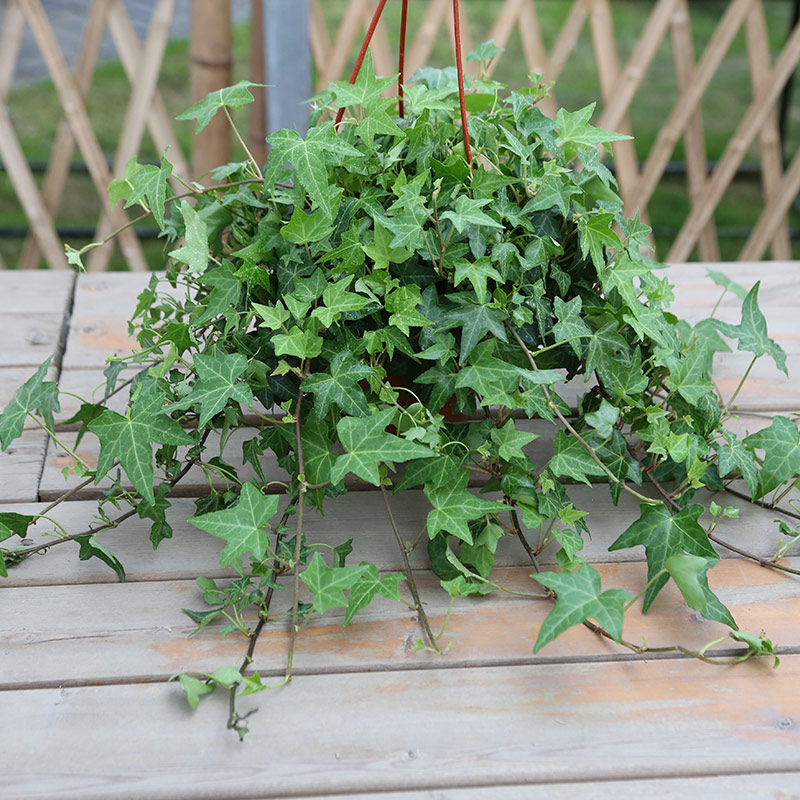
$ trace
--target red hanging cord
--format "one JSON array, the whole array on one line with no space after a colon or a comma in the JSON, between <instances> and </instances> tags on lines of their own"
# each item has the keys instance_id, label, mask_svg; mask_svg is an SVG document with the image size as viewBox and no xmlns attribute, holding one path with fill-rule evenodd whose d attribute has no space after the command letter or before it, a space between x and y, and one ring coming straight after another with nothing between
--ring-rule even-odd
<instances>
[{"instance_id":1,"label":"red hanging cord","mask_svg":"<svg viewBox=\"0 0 800 800\"><path fill-rule=\"evenodd\" d=\"M401 20L399 50L398 83L398 97L399 117L404 119L404 97L403 90L405 62L406 33L408 5L408 0L402 0Z\"/></svg>"},{"instance_id":2,"label":"red hanging cord","mask_svg":"<svg viewBox=\"0 0 800 800\"><path fill-rule=\"evenodd\" d=\"M473 170L470 142L469 138L465 100L463 72L461 42L459 8L459 0L453 0L454 36L458 79L459 97L466 159L470 166Z\"/></svg>"},{"instance_id":3,"label":"red hanging cord","mask_svg":"<svg viewBox=\"0 0 800 800\"><path fill-rule=\"evenodd\" d=\"M355 64L349 80L350 85L355 83L364 59L367 50L387 0L380 0L372 18ZM345 108L343 107L338 110L335 122L337 128L343 117Z\"/></svg>"}]
</instances>

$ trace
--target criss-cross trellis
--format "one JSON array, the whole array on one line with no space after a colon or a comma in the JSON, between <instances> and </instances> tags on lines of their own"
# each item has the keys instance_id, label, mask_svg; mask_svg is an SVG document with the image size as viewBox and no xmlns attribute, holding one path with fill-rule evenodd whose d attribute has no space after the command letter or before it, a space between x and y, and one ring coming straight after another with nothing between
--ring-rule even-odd
<instances>
[{"instance_id":1,"label":"criss-cross trellis","mask_svg":"<svg viewBox=\"0 0 800 800\"><path fill-rule=\"evenodd\" d=\"M800 155L796 155L784 171L775 103L800 59L800 25L796 26L775 58L770 50L763 0L730 0L703 52L695 59L688 0L656 0L627 62L621 63L610 0L575 0L549 52L544 45L535 0L502 0L491 30L480 35L482 39L493 38L498 45L505 46L515 28L519 30L527 70L542 74L547 81L557 80L576 48L584 26L589 26L603 109L598 125L630 133L629 109L638 92L647 90L647 72L666 38L670 40L678 94L643 165L639 165L632 141L613 143L614 161L627 214L639 210L643 217L679 140L684 140L690 210L666 258L672 262L688 259L696 245L703 260L719 260L719 247L713 214L752 144L758 140L765 203L760 216L739 256L743 260L759 259L770 249L773 259L792 257L786 215L800 188ZM700 104L738 33L745 30L753 98L713 170L709 172ZM350 0L334 34L329 34L320 0L311 0L311 47L319 75L319 86L343 77L356 40L368 22L375 0ZM429 60L438 36L452 34L452 0L430 0L409 44L406 60L408 75ZM383 75L396 72L395 51L381 22L371 43L376 70ZM462 20L464 45L470 47L468 21ZM555 99L543 104L544 113L554 113ZM468 16L469 3L462 3L462 18Z\"/></svg>"},{"instance_id":2,"label":"criss-cross trellis","mask_svg":"<svg viewBox=\"0 0 800 800\"><path fill-rule=\"evenodd\" d=\"M588 27L602 104L599 126L631 132L630 109L635 98L648 90L648 73L662 47L670 50L678 94L642 164L631 141L613 143L614 162L627 214L639 210L643 219L679 142L683 142L690 209L668 254L660 254L673 262L688 259L696 247L702 260L719 260L719 242L713 215L754 143L759 153L764 202L758 219L738 257L745 260L792 257L787 214L800 189L800 154L784 165L775 103L800 61L800 24L792 30L778 54L770 50L763 0L730 0L703 52L695 53L688 0L655 0L628 60L621 60L614 17L624 4L607 0L570 0L569 12L548 49L545 45L536 0L496 0L497 13L489 30L470 30L470 2L461 2L461 38L466 51L477 41L491 38L504 46L518 30L526 70L541 73L547 81L557 79L583 42L582 33ZM18 266L33 269L42 258L54 269L68 266L53 220L65 189L71 159L77 146L86 164L103 209L95 236L101 238L130 219L120 207L109 208L107 186L112 177L122 175L126 161L136 153L147 128L158 150L168 148L177 175L191 175L156 87L176 0L154 0L146 42L140 43L122 0L92 0L75 71L70 74L42 0L8 0L0 34L0 157L31 227ZM32 30L58 95L63 118L54 142L43 185L40 190L26 161L6 105L26 25ZM736 39L745 36L752 95L713 170L707 158L701 104ZM375 10L376 0L349 0L335 26L326 24L324 0L310 0L309 42L320 85L345 77L356 47ZM91 87L104 30L109 29L131 87L111 169L92 129L84 101ZM406 55L406 76L429 61L439 38L448 36L453 47L453 0L429 0L410 34ZM372 40L373 59L380 75L397 72L397 47L381 20ZM118 240L130 269L147 269L135 232L127 229ZM113 244L93 251L87 263L90 270L107 269ZM555 113L556 99L543 103L545 113ZM252 0L259 12L261 0Z\"/></svg>"},{"instance_id":3,"label":"criss-cross trellis","mask_svg":"<svg viewBox=\"0 0 800 800\"><path fill-rule=\"evenodd\" d=\"M169 147L169 156L178 174L190 175L157 88L157 82L175 8L175 0L157 0L151 16L146 41L141 45L122 0L93 0L87 18L75 73L71 75L41 0L10 0L4 14L0 50L0 153L17 196L29 220L30 232L20 257L19 268L35 268L42 256L51 268L66 268L67 262L52 218L62 198L75 145L81 151L102 206L96 237L98 241L130 220L120 207L112 208L108 201L108 185L113 176L122 176L127 161L137 153L147 127L159 150ZM26 25L30 26L58 95L63 116L52 149L41 192L36 184L7 111L6 103ZM85 99L90 90L103 36L108 27L131 87L111 171L86 112ZM127 263L132 270L147 270L147 265L140 244L133 230L127 229L117 239ZM86 267L94 271L107 269L113 244L93 250Z\"/></svg>"}]
</instances>

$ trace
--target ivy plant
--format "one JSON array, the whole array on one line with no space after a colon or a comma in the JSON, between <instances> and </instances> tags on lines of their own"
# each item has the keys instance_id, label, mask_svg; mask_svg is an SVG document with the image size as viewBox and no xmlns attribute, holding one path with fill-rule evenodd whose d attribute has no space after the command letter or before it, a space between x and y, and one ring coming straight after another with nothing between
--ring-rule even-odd
<instances>
[{"instance_id":1,"label":"ivy plant","mask_svg":"<svg viewBox=\"0 0 800 800\"><path fill-rule=\"evenodd\" d=\"M247 729L234 698L268 688L248 667L263 625L289 618L288 682L295 637L314 616L342 607L346 625L378 595L412 606L422 622L418 648L444 652L426 617L407 559L413 548L426 547L433 570L452 599L503 590L493 571L499 539L510 537L530 557L533 602L552 602L533 651L579 623L639 654L651 648L623 639L624 615L637 598L601 583L601 574L580 555L593 518L571 499L573 484L588 484L617 502L625 492L641 507L609 549L644 547L649 572L640 592L646 612L668 581L674 581L690 608L727 626L742 649L722 657L676 645L669 647L711 663L730 663L774 652L768 638L743 631L708 585L707 574L719 560L716 525L737 510L706 501L703 489L734 492L743 480L748 500L773 507L799 482L800 444L795 420L778 415L767 428L744 438L725 428L734 396L722 407L710 375L714 353L735 347L785 367L785 353L768 336L756 286L748 293L717 273L710 277L743 297L741 323L735 326L710 318L693 327L668 311L672 287L647 252L648 226L624 217L614 175L603 163L597 147L626 137L591 125L593 106L547 118L537 106L548 90L535 75L531 88L509 92L485 76L472 79L468 99L472 162L466 160L454 69L421 69L405 88L404 116L368 63L356 83L334 83L314 100L314 124L305 136L284 129L267 137L271 155L263 168L251 158L217 168L211 185L190 184L183 195L170 192L171 164L147 165L132 161L110 195L153 216L167 242L166 272L153 276L129 323L141 349L109 361L103 402L84 402L71 421L100 442L98 467L76 466L87 484L111 480L99 504L100 524L80 534L62 530L39 546L14 545L41 516L0 513L0 572L35 552L76 540L82 558L101 558L124 579L124 567L113 554L113 536L99 536L133 515L149 521L154 549L173 534L166 516L173 491L192 466L203 470L219 486L197 500L192 526L223 541L219 562L240 574L226 585L200 577L206 606L186 612L200 629L215 621L249 639L242 664L177 676L192 707L217 685L231 692L230 726L243 736ZM367 484L381 493L406 572L381 574L373 563L347 563L353 540L331 548L306 543L303 519ZM45 364L21 387L0 417L0 444L5 450L30 418L54 436L59 391ZM416 542L404 542L391 511L395 494L421 489L430 505L425 528ZM250 102L252 84L244 82L209 96L181 116L203 127L216 112ZM273 593L288 585L293 598L287 614L273 611ZM124 414L106 407L120 391L130 396ZM558 566L542 570L538 555L555 549ZM550 450L536 441L550 426L555 429ZM249 432L240 449L229 444L236 430ZM577 402L563 390L568 381L580 388ZM74 265L93 244L68 253ZM474 57L490 58L492 45L481 45ZM347 112L337 126L330 112L342 106ZM212 432L220 437L222 449L208 445ZM303 586L314 601L300 602Z\"/></svg>"}]
</instances>

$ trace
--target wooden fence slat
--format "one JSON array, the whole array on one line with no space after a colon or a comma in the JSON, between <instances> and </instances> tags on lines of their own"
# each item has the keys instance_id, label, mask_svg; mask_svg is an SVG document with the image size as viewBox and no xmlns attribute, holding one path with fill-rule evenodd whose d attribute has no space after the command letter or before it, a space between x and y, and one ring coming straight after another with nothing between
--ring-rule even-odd
<instances>
[{"instance_id":1,"label":"wooden fence slat","mask_svg":"<svg viewBox=\"0 0 800 800\"><path fill-rule=\"evenodd\" d=\"M332 49L327 63L318 64L319 74L318 90L325 88L330 81L344 79L344 72L361 25L362 16L367 5L367 0L350 0L338 29Z\"/></svg>"},{"instance_id":2,"label":"wooden fence slat","mask_svg":"<svg viewBox=\"0 0 800 800\"><path fill-rule=\"evenodd\" d=\"M680 261L688 257L701 229L707 222L732 179L748 148L758 133L765 115L773 104L800 59L800 22L792 32L784 48L764 83L762 93L755 98L747 113L729 142L710 179L697 199L697 212L685 222L668 255L667 260Z\"/></svg>"},{"instance_id":3,"label":"wooden fence slat","mask_svg":"<svg viewBox=\"0 0 800 800\"><path fill-rule=\"evenodd\" d=\"M315 63L319 67L327 63L330 57L331 49L331 42L320 5L320 0L311 0L310 5L310 27L309 31L310 43L313 58Z\"/></svg>"},{"instance_id":4,"label":"wooden fence slat","mask_svg":"<svg viewBox=\"0 0 800 800\"><path fill-rule=\"evenodd\" d=\"M687 91L681 94L667 121L663 124L647 158L641 177L636 195L632 200L632 207L644 209L664 172L676 144L698 106L706 89L717 71L734 38L749 12L754 0L733 0L727 8L708 44L700 61L687 80Z\"/></svg>"},{"instance_id":5,"label":"wooden fence slat","mask_svg":"<svg viewBox=\"0 0 800 800\"><path fill-rule=\"evenodd\" d=\"M121 209L110 209L107 193L110 177L105 158L93 130L80 94L70 74L54 33L40 0L27 0L21 7L32 29L70 125L73 135L85 157L89 172L105 208L110 210L115 226L121 227L127 223L128 219ZM147 267L139 242L132 229L121 232L119 244L131 269L145 271Z\"/></svg>"},{"instance_id":6,"label":"wooden fence slat","mask_svg":"<svg viewBox=\"0 0 800 800\"><path fill-rule=\"evenodd\" d=\"M582 29L589 12L592 0L574 0L570 13L556 40L550 53L548 71L545 77L550 81L557 81L560 74L570 55L577 44Z\"/></svg>"},{"instance_id":7,"label":"wooden fence slat","mask_svg":"<svg viewBox=\"0 0 800 800\"><path fill-rule=\"evenodd\" d=\"M797 151L773 196L769 199L739 256L739 260L753 260L761 258L779 230L789 210L800 191L800 151Z\"/></svg>"},{"instance_id":8,"label":"wooden fence slat","mask_svg":"<svg viewBox=\"0 0 800 800\"><path fill-rule=\"evenodd\" d=\"M686 157L687 179L691 209L695 207L697 198L708 178L708 167L703 130L702 113L698 106L687 122L684 140ZM673 58L679 92L684 93L688 89L691 73L695 65L693 40L689 20L689 8L687 0L680 0L672 18L672 31ZM718 261L720 257L718 241L713 216L703 228L698 241L700 257L706 261Z\"/></svg>"},{"instance_id":9,"label":"wooden fence slat","mask_svg":"<svg viewBox=\"0 0 800 800\"><path fill-rule=\"evenodd\" d=\"M594 0L590 15L590 23L598 75L603 103L607 104L616 95L620 74L620 64L609 0ZM630 140L622 140L612 144L620 192L623 202L631 214L630 199L638 182L639 173L634 143ZM631 129L627 114L621 114L616 127L624 134L631 134Z\"/></svg>"},{"instance_id":10,"label":"wooden fence slat","mask_svg":"<svg viewBox=\"0 0 800 800\"><path fill-rule=\"evenodd\" d=\"M770 49L765 15L762 3L756 3L748 16L745 27L753 93L755 97L761 93L770 72ZM766 111L760 136L761 169L764 198L767 205L779 189L783 167L777 111L774 106ZM771 243L771 254L774 259L791 259L791 248L788 225L785 214L780 223L775 229Z\"/></svg>"},{"instance_id":11,"label":"wooden fence slat","mask_svg":"<svg viewBox=\"0 0 800 800\"><path fill-rule=\"evenodd\" d=\"M75 84L84 99L88 94L97 61L109 11L113 0L93 0L87 19L75 72ZM57 212L69 173L74 146L74 142L69 124L63 115L48 162L42 189L42 198L46 209L51 216ZM36 269L41 253L32 232L26 237L19 262L19 269Z\"/></svg>"},{"instance_id":12,"label":"wooden fence slat","mask_svg":"<svg viewBox=\"0 0 800 800\"><path fill-rule=\"evenodd\" d=\"M254 100L250 107L248 118L248 147L258 165L263 165L267 159L266 137L266 96L265 89L256 88L253 94ZM256 83L265 84L264 7L263 0L251 0L250 33L250 80Z\"/></svg>"},{"instance_id":13,"label":"wooden fence slat","mask_svg":"<svg viewBox=\"0 0 800 800\"><path fill-rule=\"evenodd\" d=\"M156 91L153 96L148 118L148 127L156 147L160 151L170 150L168 156L174 167L174 171L185 179L190 176L191 170L174 133L170 119L160 92ZM134 80L141 56L141 49L138 37L122 0L115 0L109 16L109 29L122 64L129 82ZM171 183L175 192L181 192L186 188L178 179L172 176Z\"/></svg>"},{"instance_id":14,"label":"wooden fence slat","mask_svg":"<svg viewBox=\"0 0 800 800\"><path fill-rule=\"evenodd\" d=\"M24 33L25 19L19 4L13 3L6 7L4 14L2 36L0 40L0 154L18 199L27 217L32 231L40 243L48 264L52 269L66 269L68 265L62 246L47 208L43 201L15 132L7 109L6 102Z\"/></svg>"},{"instance_id":15,"label":"wooden fence slat","mask_svg":"<svg viewBox=\"0 0 800 800\"><path fill-rule=\"evenodd\" d=\"M645 27L637 40L623 72L618 77L608 98L604 98L604 108L598 123L599 127L615 130L623 123L632 101L646 75L662 41L665 37L679 0L658 0L646 23ZM609 35L614 37L613 27Z\"/></svg>"},{"instance_id":16,"label":"wooden fence slat","mask_svg":"<svg viewBox=\"0 0 800 800\"><path fill-rule=\"evenodd\" d=\"M533 0L524 4L521 10L519 20L519 26L526 63L529 72L533 72L545 76L547 72L547 55L542 38L538 14ZM555 117L557 109L553 96L549 96L542 99L539 105L542 111L546 116Z\"/></svg>"},{"instance_id":17,"label":"wooden fence slat","mask_svg":"<svg viewBox=\"0 0 800 800\"><path fill-rule=\"evenodd\" d=\"M415 34L407 55L407 62L409 66L408 75L413 75L420 67L425 66L433 49L434 43L446 14L450 0L431 0L428 4L424 15Z\"/></svg>"},{"instance_id":18,"label":"wooden fence slat","mask_svg":"<svg viewBox=\"0 0 800 800\"><path fill-rule=\"evenodd\" d=\"M156 87L174 13L176 0L158 0L151 17L147 36L134 77L131 81L131 94L126 110L114 160L114 177L123 178L127 161L136 155L146 128L148 113ZM94 272L107 270L112 251L108 248L100 247L92 251L87 263L87 270ZM114 226L109 213L102 211L96 234L96 241L102 241L113 232Z\"/></svg>"}]
</instances>

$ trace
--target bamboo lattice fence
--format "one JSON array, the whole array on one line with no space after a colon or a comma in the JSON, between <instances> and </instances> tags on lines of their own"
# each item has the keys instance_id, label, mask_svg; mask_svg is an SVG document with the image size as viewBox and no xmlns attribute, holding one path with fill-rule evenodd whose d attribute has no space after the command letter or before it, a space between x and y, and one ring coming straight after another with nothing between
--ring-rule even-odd
<instances>
[{"instance_id":1,"label":"bamboo lattice fence","mask_svg":"<svg viewBox=\"0 0 800 800\"><path fill-rule=\"evenodd\" d=\"M695 252L704 261L720 260L714 213L749 151L758 153L764 206L738 257L743 260L792 258L787 216L800 188L800 152L784 163L775 103L800 62L800 23L794 27L777 53L770 46L763 0L729 0L702 52L696 53L689 0L659 0L646 4L650 11L626 62L620 55L615 16L626 3L608 0L569 0L569 14L546 49L536 0L496 0L497 12L490 30L470 31L470 3L461 2L465 51L476 41L492 38L501 46L518 30L527 72L541 73L546 81L557 80L583 40L582 31L588 28L600 96L598 126L631 133L630 109L638 95L646 92L655 57L667 47L678 90L674 104L663 111L663 122L642 164L631 141L613 143L613 161L627 213L641 212L643 218L676 149L682 141L686 164L689 211L668 253L658 254L670 261L686 260ZM190 178L191 170L179 147L157 88L161 64L176 0L155 0L147 38L141 46L121 0L93 0L76 69L70 75L41 0L8 0L0 36L0 154L31 229L18 266L34 268L42 257L53 268L67 267L52 217L61 197L74 148L80 149L103 207L97 231L100 238L128 219L124 210L108 206L106 187L112 175L121 174L127 160L136 153L147 127L158 150L169 146L176 173ZM25 24L33 30L60 99L63 117L41 191L35 183L5 106ZM132 88L111 169L92 129L83 100L91 88L100 40L108 27ZM376 0L348 0L334 24L323 11L324 0L310 0L309 42L320 86L345 77ZM736 37L745 36L751 90L749 106L743 108L720 157L712 166L707 157L702 104ZM427 62L438 42L452 33L452 0L429 0L409 39L406 75ZM229 56L216 29L216 40L193 23L192 59L195 94L204 94L230 74ZM396 45L382 21L373 40L373 56L378 74L396 73ZM147 268L136 234L129 230L119 242L131 270ZM257 81L264 58L257 45L263 38L252 35L252 76ZM106 270L111 249L101 248L92 252L89 269ZM223 0L193 0L195 10L210 14ZM221 131L210 147L217 161L228 146ZM260 0L254 0L254 26L261 25ZM542 109L553 114L556 104L557 94ZM251 140L263 139L263 131L250 129ZM262 126L260 109L253 125Z\"/></svg>"}]
</instances>

